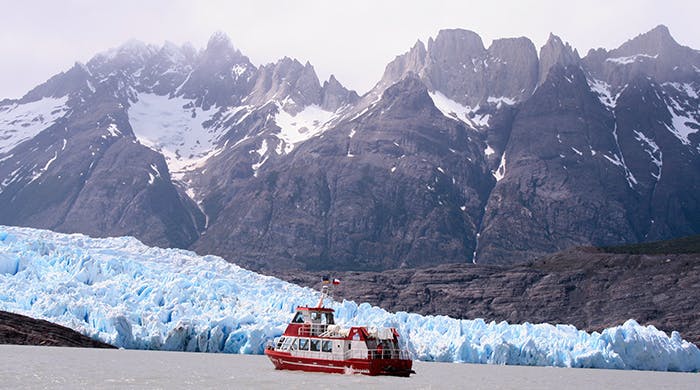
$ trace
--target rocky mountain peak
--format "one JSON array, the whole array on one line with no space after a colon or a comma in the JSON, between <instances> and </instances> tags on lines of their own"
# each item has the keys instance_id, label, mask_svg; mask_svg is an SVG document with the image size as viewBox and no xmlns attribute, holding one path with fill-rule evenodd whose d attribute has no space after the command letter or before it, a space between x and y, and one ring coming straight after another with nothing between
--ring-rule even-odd
<instances>
[{"instance_id":1,"label":"rocky mountain peak","mask_svg":"<svg viewBox=\"0 0 700 390\"><path fill-rule=\"evenodd\" d=\"M567 66L580 64L581 60L577 51L578 50L573 49L569 43L564 43L561 38L551 33L550 34L548 40L540 50L540 59L538 85L545 81L551 68L556 65Z\"/></svg>"},{"instance_id":2,"label":"rocky mountain peak","mask_svg":"<svg viewBox=\"0 0 700 390\"><path fill-rule=\"evenodd\" d=\"M404 118L426 110L437 111L428 93L428 89L419 76L414 73L409 73L407 76L384 91L382 97L383 111L391 117L395 117Z\"/></svg>"},{"instance_id":3,"label":"rocky mountain peak","mask_svg":"<svg viewBox=\"0 0 700 390\"><path fill-rule=\"evenodd\" d=\"M80 62L75 62L74 66L68 70L52 77L44 83L36 87L23 96L20 100L21 103L33 102L41 99L47 97L59 98L88 88L88 82L92 76L86 65Z\"/></svg>"},{"instance_id":4,"label":"rocky mountain peak","mask_svg":"<svg viewBox=\"0 0 700 390\"><path fill-rule=\"evenodd\" d=\"M440 31L434 40L431 38L428 43L428 49L431 59L438 61L443 61L460 60L466 57L473 57L481 55L485 50L481 37L473 31L460 29L449 29Z\"/></svg>"},{"instance_id":5,"label":"rocky mountain peak","mask_svg":"<svg viewBox=\"0 0 700 390\"><path fill-rule=\"evenodd\" d=\"M205 49L202 54L202 61L207 62L232 64L235 63L250 63L249 59L245 56L237 49L233 45L231 41L227 35L221 32L215 32L210 38Z\"/></svg>"},{"instance_id":6,"label":"rocky mountain peak","mask_svg":"<svg viewBox=\"0 0 700 390\"><path fill-rule=\"evenodd\" d=\"M322 98L321 107L326 110L330 111L334 111L346 104L351 104L359 100L359 97L355 91L351 91L347 89L336 79L334 75L331 75L327 81L324 81L322 88Z\"/></svg>"},{"instance_id":7,"label":"rocky mountain peak","mask_svg":"<svg viewBox=\"0 0 700 390\"><path fill-rule=\"evenodd\" d=\"M489 71L487 83L490 87L489 96L514 98L520 100L531 95L538 81L538 60L536 48L530 39L524 37L495 39L488 49Z\"/></svg>"},{"instance_id":8,"label":"rocky mountain peak","mask_svg":"<svg viewBox=\"0 0 700 390\"><path fill-rule=\"evenodd\" d=\"M418 40L412 48L407 52L398 56L386 66L384 74L377 87L381 92L392 84L400 80L410 72L419 74L425 66L426 62L427 51L425 46L422 41Z\"/></svg>"},{"instance_id":9,"label":"rocky mountain peak","mask_svg":"<svg viewBox=\"0 0 700 390\"><path fill-rule=\"evenodd\" d=\"M247 102L255 104L264 104L271 100L276 100L282 103L284 110L295 115L305 107L312 104L321 104L322 87L313 67L308 61L304 66L298 60L285 57L277 62L265 65L259 68L256 81Z\"/></svg>"},{"instance_id":10,"label":"rocky mountain peak","mask_svg":"<svg viewBox=\"0 0 700 390\"><path fill-rule=\"evenodd\" d=\"M617 54L622 55L627 55L644 54L652 56L660 54L671 49L678 49L680 46L671 35L669 29L663 25L659 25L653 29L634 38L626 42L616 50Z\"/></svg>"},{"instance_id":11,"label":"rocky mountain peak","mask_svg":"<svg viewBox=\"0 0 700 390\"><path fill-rule=\"evenodd\" d=\"M221 31L217 31L212 34L207 43L206 50L220 50L233 49L233 45L230 39L227 34Z\"/></svg>"},{"instance_id":12,"label":"rocky mountain peak","mask_svg":"<svg viewBox=\"0 0 700 390\"><path fill-rule=\"evenodd\" d=\"M639 76L646 77L651 77L658 82L694 82L697 78L697 70L700 66L700 51L678 44L671 35L667 27L662 24L651 30L627 41L618 48L610 51L599 49L590 51L584 60L585 67L595 78L605 80L608 84L621 88L632 79Z\"/></svg>"}]
</instances>

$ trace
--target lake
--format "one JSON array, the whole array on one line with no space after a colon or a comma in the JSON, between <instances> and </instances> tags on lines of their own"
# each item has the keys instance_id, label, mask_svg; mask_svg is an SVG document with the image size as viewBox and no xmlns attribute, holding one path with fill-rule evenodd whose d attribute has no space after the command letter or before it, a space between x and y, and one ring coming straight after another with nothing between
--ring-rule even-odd
<instances>
[{"instance_id":1,"label":"lake","mask_svg":"<svg viewBox=\"0 0 700 390\"><path fill-rule=\"evenodd\" d=\"M379 377L282 371L275 370L265 356L150 351L93 349L0 345L0 388L14 389L29 388L74 389L91 388L168 389L178 388L267 389L423 389L604 389L700 389L700 374L588 369L484 365L445 363L413 362L416 373L409 378Z\"/></svg>"}]
</instances>

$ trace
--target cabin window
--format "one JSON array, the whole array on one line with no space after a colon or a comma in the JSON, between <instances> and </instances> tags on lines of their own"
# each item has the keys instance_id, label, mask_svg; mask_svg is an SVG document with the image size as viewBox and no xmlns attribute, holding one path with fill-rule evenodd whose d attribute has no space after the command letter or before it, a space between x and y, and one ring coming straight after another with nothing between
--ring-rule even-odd
<instances>
[{"instance_id":1,"label":"cabin window","mask_svg":"<svg viewBox=\"0 0 700 390\"><path fill-rule=\"evenodd\" d=\"M324 340L322 343L322 351L325 352L332 352L332 342L329 340Z\"/></svg>"},{"instance_id":2,"label":"cabin window","mask_svg":"<svg viewBox=\"0 0 700 390\"><path fill-rule=\"evenodd\" d=\"M295 340L291 338L284 338L284 337L280 340L281 348L281 349L285 350L289 350L292 344Z\"/></svg>"},{"instance_id":3,"label":"cabin window","mask_svg":"<svg viewBox=\"0 0 700 390\"><path fill-rule=\"evenodd\" d=\"M294 339L291 344L290 349L291 350L297 350L298 348L298 340L296 339Z\"/></svg>"},{"instance_id":4,"label":"cabin window","mask_svg":"<svg viewBox=\"0 0 700 390\"><path fill-rule=\"evenodd\" d=\"M309 350L309 339L301 338L303 339L299 339L299 350Z\"/></svg>"},{"instance_id":5,"label":"cabin window","mask_svg":"<svg viewBox=\"0 0 700 390\"><path fill-rule=\"evenodd\" d=\"M282 346L285 340L285 337L281 337L278 341L277 346L278 350Z\"/></svg>"},{"instance_id":6,"label":"cabin window","mask_svg":"<svg viewBox=\"0 0 700 390\"><path fill-rule=\"evenodd\" d=\"M317 339L311 339L310 343L311 347L311 351L320 351L320 348L321 340Z\"/></svg>"},{"instance_id":7,"label":"cabin window","mask_svg":"<svg viewBox=\"0 0 700 390\"><path fill-rule=\"evenodd\" d=\"M302 313L301 312L297 312L292 322L295 323L302 323L304 322Z\"/></svg>"}]
</instances>

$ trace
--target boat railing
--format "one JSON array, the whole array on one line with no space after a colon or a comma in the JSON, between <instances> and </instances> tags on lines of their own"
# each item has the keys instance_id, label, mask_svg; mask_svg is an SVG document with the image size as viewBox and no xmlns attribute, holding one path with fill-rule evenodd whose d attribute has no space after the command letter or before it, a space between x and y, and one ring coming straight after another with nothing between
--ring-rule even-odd
<instances>
[{"instance_id":1,"label":"boat railing","mask_svg":"<svg viewBox=\"0 0 700 390\"><path fill-rule=\"evenodd\" d=\"M361 349L349 350L345 352L344 357L346 359L354 359L352 358L361 359L401 359L406 360L411 359L409 351L404 349L384 348L380 349L379 348L375 349L368 349L370 350Z\"/></svg>"},{"instance_id":2,"label":"boat railing","mask_svg":"<svg viewBox=\"0 0 700 390\"><path fill-rule=\"evenodd\" d=\"M327 331L328 324L324 324L304 323L298 329L298 336L319 336Z\"/></svg>"}]
</instances>

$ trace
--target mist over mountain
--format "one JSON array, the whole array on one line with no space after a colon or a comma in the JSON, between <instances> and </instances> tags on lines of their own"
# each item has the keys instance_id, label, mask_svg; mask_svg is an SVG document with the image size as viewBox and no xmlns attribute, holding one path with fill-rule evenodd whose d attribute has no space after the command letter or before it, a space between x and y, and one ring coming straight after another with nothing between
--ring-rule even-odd
<instances>
[{"instance_id":1,"label":"mist over mountain","mask_svg":"<svg viewBox=\"0 0 700 390\"><path fill-rule=\"evenodd\" d=\"M527 37L499 39L486 48L477 32L455 29L441 31L426 43L420 41L388 64L381 80L363 97L345 87L333 76L321 82L311 64L285 57L274 63L256 66L223 33L215 33L203 49L166 43L159 47L132 40L56 75L18 99L0 101L0 224L27 226L99 236L132 235L150 245L187 248L218 255L253 269L307 269L378 270L448 263L515 264L577 245L608 245L651 241L700 233L700 51L677 44L665 26L659 26L611 50L595 49L583 56L554 33L539 51Z\"/></svg>"}]
</instances>

